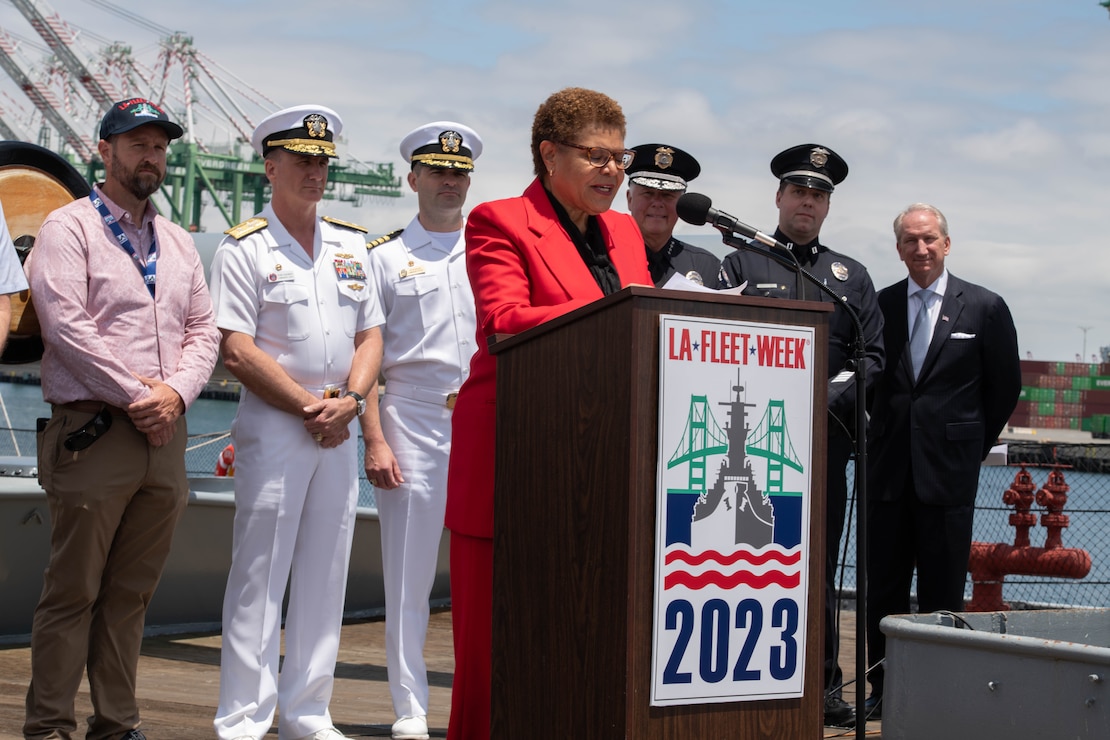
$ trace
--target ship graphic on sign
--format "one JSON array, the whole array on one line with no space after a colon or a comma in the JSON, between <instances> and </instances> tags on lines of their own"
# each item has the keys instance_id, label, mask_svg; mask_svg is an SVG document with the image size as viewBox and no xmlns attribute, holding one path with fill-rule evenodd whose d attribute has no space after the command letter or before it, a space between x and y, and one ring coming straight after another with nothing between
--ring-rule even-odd
<instances>
[{"instance_id":1,"label":"ship graphic on sign","mask_svg":"<svg viewBox=\"0 0 1110 740\"><path fill-rule=\"evenodd\" d=\"M738 376L727 401L717 404L726 407L728 420L723 431L713 414L707 395L691 395L685 430L667 463L668 470L687 465L687 488L667 488L666 545L684 544L698 550L733 551L738 544L754 551L773 544L786 549L799 546L801 523L801 493L785 489L787 471L805 472L790 440L783 400L769 399L756 429L749 428L749 410L758 406L746 401L745 389ZM711 460L723 455L710 485ZM765 471L762 477L756 472L752 458L759 458Z\"/></svg>"}]
</instances>

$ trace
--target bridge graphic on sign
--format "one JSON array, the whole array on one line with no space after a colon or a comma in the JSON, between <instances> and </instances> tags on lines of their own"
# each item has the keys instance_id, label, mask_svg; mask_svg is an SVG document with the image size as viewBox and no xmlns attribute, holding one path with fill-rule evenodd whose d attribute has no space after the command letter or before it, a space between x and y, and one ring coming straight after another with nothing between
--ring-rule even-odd
<instances>
[{"instance_id":1,"label":"bridge graphic on sign","mask_svg":"<svg viewBox=\"0 0 1110 740\"><path fill-rule=\"evenodd\" d=\"M784 400L770 399L756 428L748 429L748 409L757 405L744 402L745 390L738 380L732 387L732 400L717 404L726 407L729 420L723 430L714 416L707 395L691 395L685 427L677 445L667 462L667 469L687 465L687 488L667 488L667 543L681 542L691 544L691 523L707 518L722 506L727 510L735 510L735 542L758 547L774 542L789 547L796 545L794 531L800 528L800 506L790 502L789 521L779 534L776 525L776 502L789 498L800 499L801 492L785 491L785 468L804 473L804 468L794 449L786 421ZM763 490L757 484L749 456L767 459ZM708 457L725 454L716 479L710 486Z\"/></svg>"}]
</instances>

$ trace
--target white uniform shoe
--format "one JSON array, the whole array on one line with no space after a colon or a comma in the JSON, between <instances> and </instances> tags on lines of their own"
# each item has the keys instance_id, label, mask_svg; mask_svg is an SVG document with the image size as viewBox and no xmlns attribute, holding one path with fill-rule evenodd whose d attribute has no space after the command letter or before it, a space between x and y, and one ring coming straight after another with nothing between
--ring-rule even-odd
<instances>
[{"instance_id":1,"label":"white uniform shoe","mask_svg":"<svg viewBox=\"0 0 1110 740\"><path fill-rule=\"evenodd\" d=\"M393 740L429 740L428 727L425 715L416 717L404 717L397 720L392 726L392 736Z\"/></svg>"},{"instance_id":2,"label":"white uniform shoe","mask_svg":"<svg viewBox=\"0 0 1110 740\"><path fill-rule=\"evenodd\" d=\"M329 727L297 740L345 740L345 736L333 727Z\"/></svg>"}]
</instances>

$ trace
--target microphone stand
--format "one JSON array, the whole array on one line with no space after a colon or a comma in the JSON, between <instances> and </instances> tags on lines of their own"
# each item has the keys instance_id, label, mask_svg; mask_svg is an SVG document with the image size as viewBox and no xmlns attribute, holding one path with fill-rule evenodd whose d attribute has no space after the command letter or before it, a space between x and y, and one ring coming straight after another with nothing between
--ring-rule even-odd
<instances>
[{"instance_id":1,"label":"microphone stand","mask_svg":"<svg viewBox=\"0 0 1110 740\"><path fill-rule=\"evenodd\" d=\"M749 251L772 259L803 277L832 298L834 303L846 312L852 322L854 330L853 364L855 389L856 462L854 480L856 494L857 562L856 674L856 739L864 740L866 732L866 693L865 689L867 668L866 655L866 543L867 466L866 397L866 341L861 320L858 313L825 284L794 261L789 260L767 249L759 248L747 240L722 228L722 239L725 244L736 249ZM782 250L794 256L785 246L771 237L766 237Z\"/></svg>"}]
</instances>

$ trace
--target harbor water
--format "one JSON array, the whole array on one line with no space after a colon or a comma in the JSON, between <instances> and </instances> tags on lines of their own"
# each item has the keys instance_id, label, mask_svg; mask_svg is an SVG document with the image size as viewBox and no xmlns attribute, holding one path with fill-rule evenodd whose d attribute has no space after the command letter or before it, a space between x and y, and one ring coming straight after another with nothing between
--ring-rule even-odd
<instances>
[{"instance_id":1,"label":"harbor water","mask_svg":"<svg viewBox=\"0 0 1110 740\"><path fill-rule=\"evenodd\" d=\"M237 401L208 398L198 398L187 411L186 418L190 439L186 455L186 468L190 476L210 476L215 473L216 461L221 452L230 442L229 431L238 406ZM50 407L42 399L41 388L38 384L15 382L0 382L0 421L5 431L0 432L0 455L35 456L35 440L36 418L50 416ZM359 507L375 508L373 489L363 475L360 484ZM364 449L360 442L359 446L360 468Z\"/></svg>"},{"instance_id":2,"label":"harbor water","mask_svg":"<svg viewBox=\"0 0 1110 740\"><path fill-rule=\"evenodd\" d=\"M1007 576L1003 596L1008 604L1037 606L1110 606L1110 474L1067 470L1064 475L1070 488L1065 513L1069 518L1069 526L1062 533L1063 546L1084 549L1092 554L1091 572L1081 580L1028 576ZM188 409L187 420L190 439L186 468L194 476L213 475L217 456L230 441L228 433L238 405L235 401L200 398ZM31 383L0 382L4 427L13 431L0 435L0 455L35 456L35 418L50 415L49 406L42 401L40 386ZM976 507L974 537L976 541L1013 543L1015 530L1008 522L1013 510L1002 505L1002 495L1011 484L1019 468L1012 466L984 466L981 472ZM841 545L842 567L838 572L838 586L844 592L853 593L856 585L856 529L853 508L849 515ZM373 489L363 476L360 485L360 506L374 508ZM1046 530L1039 525L1030 530L1032 546L1044 546ZM1030 468L1034 483L1040 488L1046 481L1047 468ZM850 491L854 466L850 462L848 469ZM970 598L972 586L969 578L965 594ZM1032 514L1043 514L1044 510L1034 505ZM359 444L360 458L364 447Z\"/></svg>"}]
</instances>

